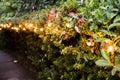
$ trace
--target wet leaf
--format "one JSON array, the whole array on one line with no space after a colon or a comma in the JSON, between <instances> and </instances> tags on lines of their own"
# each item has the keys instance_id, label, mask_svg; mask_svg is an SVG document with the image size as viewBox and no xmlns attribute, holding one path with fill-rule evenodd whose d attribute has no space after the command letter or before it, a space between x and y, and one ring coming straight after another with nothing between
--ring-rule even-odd
<instances>
[{"instance_id":1,"label":"wet leaf","mask_svg":"<svg viewBox=\"0 0 120 80\"><path fill-rule=\"evenodd\" d=\"M119 64L115 66L116 70L119 71L120 71L120 64Z\"/></svg>"},{"instance_id":2,"label":"wet leaf","mask_svg":"<svg viewBox=\"0 0 120 80\"><path fill-rule=\"evenodd\" d=\"M116 27L120 26L120 23L114 23L110 25L109 28L110 29L114 27Z\"/></svg>"},{"instance_id":3,"label":"wet leaf","mask_svg":"<svg viewBox=\"0 0 120 80\"><path fill-rule=\"evenodd\" d=\"M100 59L95 62L96 64L96 65L101 66L105 67L103 66L109 67L113 65L109 64L110 63L106 60L104 59Z\"/></svg>"},{"instance_id":4,"label":"wet leaf","mask_svg":"<svg viewBox=\"0 0 120 80\"><path fill-rule=\"evenodd\" d=\"M111 72L111 75L114 76L116 72L117 71L115 67L114 67Z\"/></svg>"},{"instance_id":5,"label":"wet leaf","mask_svg":"<svg viewBox=\"0 0 120 80\"><path fill-rule=\"evenodd\" d=\"M120 16L117 16L114 20L114 22L116 22L120 21Z\"/></svg>"},{"instance_id":6,"label":"wet leaf","mask_svg":"<svg viewBox=\"0 0 120 80\"><path fill-rule=\"evenodd\" d=\"M93 23L90 27L90 29L91 31L97 28L97 25Z\"/></svg>"},{"instance_id":7,"label":"wet leaf","mask_svg":"<svg viewBox=\"0 0 120 80\"><path fill-rule=\"evenodd\" d=\"M106 51L102 49L101 52L102 56L109 62L110 62L110 59L108 53Z\"/></svg>"},{"instance_id":8,"label":"wet leaf","mask_svg":"<svg viewBox=\"0 0 120 80\"><path fill-rule=\"evenodd\" d=\"M120 55L116 55L115 58L115 65L119 65L120 63Z\"/></svg>"},{"instance_id":9,"label":"wet leaf","mask_svg":"<svg viewBox=\"0 0 120 80\"><path fill-rule=\"evenodd\" d=\"M120 63L119 65L115 65L111 72L111 75L114 76L117 71L120 71Z\"/></svg>"}]
</instances>

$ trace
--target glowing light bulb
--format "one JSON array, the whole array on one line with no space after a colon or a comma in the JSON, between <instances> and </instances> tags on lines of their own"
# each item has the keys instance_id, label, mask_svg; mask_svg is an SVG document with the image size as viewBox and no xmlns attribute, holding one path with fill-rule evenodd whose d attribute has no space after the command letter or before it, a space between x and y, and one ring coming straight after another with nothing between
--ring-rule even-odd
<instances>
[{"instance_id":1,"label":"glowing light bulb","mask_svg":"<svg viewBox=\"0 0 120 80\"><path fill-rule=\"evenodd\" d=\"M110 52L112 52L114 50L113 46L109 46L107 50Z\"/></svg>"},{"instance_id":2,"label":"glowing light bulb","mask_svg":"<svg viewBox=\"0 0 120 80\"><path fill-rule=\"evenodd\" d=\"M14 27L10 28L13 29L13 28Z\"/></svg>"},{"instance_id":3,"label":"glowing light bulb","mask_svg":"<svg viewBox=\"0 0 120 80\"><path fill-rule=\"evenodd\" d=\"M10 28L10 25L8 25L7 28Z\"/></svg>"},{"instance_id":4,"label":"glowing light bulb","mask_svg":"<svg viewBox=\"0 0 120 80\"><path fill-rule=\"evenodd\" d=\"M7 24L10 26L12 26L12 23Z\"/></svg>"},{"instance_id":5,"label":"glowing light bulb","mask_svg":"<svg viewBox=\"0 0 120 80\"><path fill-rule=\"evenodd\" d=\"M51 27L52 23L49 22L48 25L48 27Z\"/></svg>"},{"instance_id":6,"label":"glowing light bulb","mask_svg":"<svg viewBox=\"0 0 120 80\"><path fill-rule=\"evenodd\" d=\"M1 24L0 25L2 27L5 25Z\"/></svg>"},{"instance_id":7,"label":"glowing light bulb","mask_svg":"<svg viewBox=\"0 0 120 80\"><path fill-rule=\"evenodd\" d=\"M69 28L70 28L70 24L68 23L65 25Z\"/></svg>"},{"instance_id":8,"label":"glowing light bulb","mask_svg":"<svg viewBox=\"0 0 120 80\"><path fill-rule=\"evenodd\" d=\"M26 31L26 28L23 28L23 31Z\"/></svg>"},{"instance_id":9,"label":"glowing light bulb","mask_svg":"<svg viewBox=\"0 0 120 80\"><path fill-rule=\"evenodd\" d=\"M37 29L39 28L35 27L34 30L34 32L37 32Z\"/></svg>"},{"instance_id":10,"label":"glowing light bulb","mask_svg":"<svg viewBox=\"0 0 120 80\"><path fill-rule=\"evenodd\" d=\"M3 29L1 28L0 28L1 31Z\"/></svg>"},{"instance_id":11,"label":"glowing light bulb","mask_svg":"<svg viewBox=\"0 0 120 80\"><path fill-rule=\"evenodd\" d=\"M13 31L14 29L17 33L19 30L19 28L17 27L13 27Z\"/></svg>"},{"instance_id":12,"label":"glowing light bulb","mask_svg":"<svg viewBox=\"0 0 120 80\"><path fill-rule=\"evenodd\" d=\"M27 24L29 23L25 23L25 26L29 25Z\"/></svg>"},{"instance_id":13,"label":"glowing light bulb","mask_svg":"<svg viewBox=\"0 0 120 80\"><path fill-rule=\"evenodd\" d=\"M29 27L33 27L33 24L31 23L27 26Z\"/></svg>"},{"instance_id":14,"label":"glowing light bulb","mask_svg":"<svg viewBox=\"0 0 120 80\"><path fill-rule=\"evenodd\" d=\"M45 29L41 28L40 27L40 31L43 31Z\"/></svg>"},{"instance_id":15,"label":"glowing light bulb","mask_svg":"<svg viewBox=\"0 0 120 80\"><path fill-rule=\"evenodd\" d=\"M87 42L87 45L90 46L93 44L91 42Z\"/></svg>"},{"instance_id":16,"label":"glowing light bulb","mask_svg":"<svg viewBox=\"0 0 120 80\"><path fill-rule=\"evenodd\" d=\"M6 28L6 25L4 23L3 28Z\"/></svg>"},{"instance_id":17,"label":"glowing light bulb","mask_svg":"<svg viewBox=\"0 0 120 80\"><path fill-rule=\"evenodd\" d=\"M21 26L23 25L19 25L19 28L23 27Z\"/></svg>"}]
</instances>

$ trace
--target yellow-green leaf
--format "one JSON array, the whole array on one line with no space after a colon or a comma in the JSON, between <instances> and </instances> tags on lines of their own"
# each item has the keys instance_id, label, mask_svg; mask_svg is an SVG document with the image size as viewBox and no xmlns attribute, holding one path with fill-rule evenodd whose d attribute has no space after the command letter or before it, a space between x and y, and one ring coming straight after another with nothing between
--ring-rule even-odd
<instances>
[{"instance_id":1,"label":"yellow-green leaf","mask_svg":"<svg viewBox=\"0 0 120 80\"><path fill-rule=\"evenodd\" d=\"M102 56L109 62L110 62L110 58L108 54L105 50L102 49L101 52Z\"/></svg>"},{"instance_id":2,"label":"yellow-green leaf","mask_svg":"<svg viewBox=\"0 0 120 80\"><path fill-rule=\"evenodd\" d=\"M116 22L120 21L120 16L117 16L114 20L114 22Z\"/></svg>"},{"instance_id":3,"label":"yellow-green leaf","mask_svg":"<svg viewBox=\"0 0 120 80\"><path fill-rule=\"evenodd\" d=\"M116 27L120 26L120 23L114 23L110 25L109 28L110 29L114 27Z\"/></svg>"},{"instance_id":4,"label":"yellow-green leaf","mask_svg":"<svg viewBox=\"0 0 120 80\"><path fill-rule=\"evenodd\" d=\"M107 60L103 59L100 59L95 62L96 64L96 65L104 67L104 66L108 67L112 66Z\"/></svg>"},{"instance_id":5,"label":"yellow-green leaf","mask_svg":"<svg viewBox=\"0 0 120 80\"><path fill-rule=\"evenodd\" d=\"M114 67L111 72L111 75L114 76L116 72L117 71L115 67Z\"/></svg>"}]
</instances>

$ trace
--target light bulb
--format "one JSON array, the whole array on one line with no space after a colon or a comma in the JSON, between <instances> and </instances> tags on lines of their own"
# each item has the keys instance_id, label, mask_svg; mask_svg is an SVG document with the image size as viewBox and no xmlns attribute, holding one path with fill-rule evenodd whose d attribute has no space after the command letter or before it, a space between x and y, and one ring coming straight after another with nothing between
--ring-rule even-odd
<instances>
[{"instance_id":1,"label":"light bulb","mask_svg":"<svg viewBox=\"0 0 120 80\"><path fill-rule=\"evenodd\" d=\"M114 50L113 47L114 46L109 46L107 50L110 52L112 52Z\"/></svg>"},{"instance_id":2,"label":"light bulb","mask_svg":"<svg viewBox=\"0 0 120 80\"><path fill-rule=\"evenodd\" d=\"M69 29L70 25L69 22L68 24L67 22L66 25Z\"/></svg>"},{"instance_id":3,"label":"light bulb","mask_svg":"<svg viewBox=\"0 0 120 80\"><path fill-rule=\"evenodd\" d=\"M6 28L6 25L4 23L3 28Z\"/></svg>"},{"instance_id":4,"label":"light bulb","mask_svg":"<svg viewBox=\"0 0 120 80\"><path fill-rule=\"evenodd\" d=\"M87 45L90 46L93 44L91 42L87 42Z\"/></svg>"},{"instance_id":5,"label":"light bulb","mask_svg":"<svg viewBox=\"0 0 120 80\"><path fill-rule=\"evenodd\" d=\"M27 24L29 23L25 23L25 26L29 25Z\"/></svg>"},{"instance_id":6,"label":"light bulb","mask_svg":"<svg viewBox=\"0 0 120 80\"><path fill-rule=\"evenodd\" d=\"M33 27L33 24L31 23L27 26L32 27Z\"/></svg>"},{"instance_id":7,"label":"light bulb","mask_svg":"<svg viewBox=\"0 0 120 80\"><path fill-rule=\"evenodd\" d=\"M10 28L10 25L8 25L7 28Z\"/></svg>"},{"instance_id":8,"label":"light bulb","mask_svg":"<svg viewBox=\"0 0 120 80\"><path fill-rule=\"evenodd\" d=\"M19 28L17 27L13 27L13 31L14 29L17 33L19 30Z\"/></svg>"},{"instance_id":9,"label":"light bulb","mask_svg":"<svg viewBox=\"0 0 120 80\"><path fill-rule=\"evenodd\" d=\"M0 24L1 28L3 25L4 24Z\"/></svg>"},{"instance_id":10,"label":"light bulb","mask_svg":"<svg viewBox=\"0 0 120 80\"><path fill-rule=\"evenodd\" d=\"M19 28L23 27L21 26L23 25L19 25Z\"/></svg>"},{"instance_id":11,"label":"light bulb","mask_svg":"<svg viewBox=\"0 0 120 80\"><path fill-rule=\"evenodd\" d=\"M52 23L49 22L48 25L48 27L51 27Z\"/></svg>"},{"instance_id":12,"label":"light bulb","mask_svg":"<svg viewBox=\"0 0 120 80\"><path fill-rule=\"evenodd\" d=\"M40 31L43 31L45 29L41 28L40 27Z\"/></svg>"},{"instance_id":13,"label":"light bulb","mask_svg":"<svg viewBox=\"0 0 120 80\"><path fill-rule=\"evenodd\" d=\"M23 28L23 31L26 31L26 28Z\"/></svg>"},{"instance_id":14,"label":"light bulb","mask_svg":"<svg viewBox=\"0 0 120 80\"><path fill-rule=\"evenodd\" d=\"M37 29L39 28L35 27L34 30L34 32L37 32Z\"/></svg>"}]
</instances>

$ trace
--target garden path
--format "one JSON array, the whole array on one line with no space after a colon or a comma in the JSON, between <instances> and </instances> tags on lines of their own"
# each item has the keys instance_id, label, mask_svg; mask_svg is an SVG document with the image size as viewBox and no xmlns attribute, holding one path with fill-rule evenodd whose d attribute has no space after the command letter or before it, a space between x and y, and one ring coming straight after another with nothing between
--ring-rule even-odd
<instances>
[{"instance_id":1,"label":"garden path","mask_svg":"<svg viewBox=\"0 0 120 80\"><path fill-rule=\"evenodd\" d=\"M8 54L0 50L0 80L34 80L26 69L22 67L19 63L20 62L16 62L18 61L16 60L11 56Z\"/></svg>"}]
</instances>

